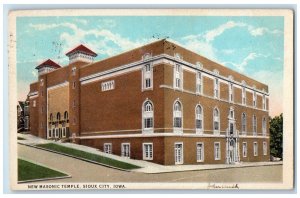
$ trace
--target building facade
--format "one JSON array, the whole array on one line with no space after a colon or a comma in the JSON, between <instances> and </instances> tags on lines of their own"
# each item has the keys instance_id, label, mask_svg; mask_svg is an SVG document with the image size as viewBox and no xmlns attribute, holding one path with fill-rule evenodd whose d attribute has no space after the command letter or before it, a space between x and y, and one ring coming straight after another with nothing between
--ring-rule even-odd
<instances>
[{"instance_id":1,"label":"building facade","mask_svg":"<svg viewBox=\"0 0 300 198\"><path fill-rule=\"evenodd\" d=\"M68 139L73 142L97 148L105 152L135 159L147 160L164 165L183 164L223 164L227 163L269 161L269 101L268 86L234 71L169 41L161 40L100 61L94 62L93 58L98 55L81 44L66 54L69 58L69 64L62 67L52 61L48 60L37 67L39 74L38 81L30 85L30 129L32 134L47 139Z\"/></svg>"}]
</instances>

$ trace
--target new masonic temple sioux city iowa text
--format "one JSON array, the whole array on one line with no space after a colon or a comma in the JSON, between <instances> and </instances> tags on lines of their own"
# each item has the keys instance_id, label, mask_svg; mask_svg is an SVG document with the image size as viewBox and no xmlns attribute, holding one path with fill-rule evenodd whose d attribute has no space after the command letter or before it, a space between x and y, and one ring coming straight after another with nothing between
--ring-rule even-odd
<instances>
[{"instance_id":1,"label":"new masonic temple sioux city iowa text","mask_svg":"<svg viewBox=\"0 0 300 198\"><path fill-rule=\"evenodd\" d=\"M269 128L268 124L269 110L269 101L268 86L219 64L169 41L163 39L100 61L95 62L94 58L97 54L82 44L65 54L69 57L69 64L63 67L49 59L36 67L39 74L38 81L31 84L28 98L30 105L30 130L33 135L47 139L65 139L75 143L97 148L105 152L141 160L148 160L162 165L183 164L226 164L240 162L269 161Z\"/></svg>"}]
</instances>

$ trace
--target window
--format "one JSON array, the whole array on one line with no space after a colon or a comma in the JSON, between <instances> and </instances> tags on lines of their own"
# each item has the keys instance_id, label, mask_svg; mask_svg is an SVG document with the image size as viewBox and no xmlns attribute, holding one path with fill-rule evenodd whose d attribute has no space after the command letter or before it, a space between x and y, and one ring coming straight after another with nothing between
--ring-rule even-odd
<instances>
[{"instance_id":1,"label":"window","mask_svg":"<svg viewBox=\"0 0 300 198\"><path fill-rule=\"evenodd\" d=\"M115 86L114 80L110 80L112 81L102 82L101 85L101 90L103 91L107 91L112 90L116 87Z\"/></svg>"},{"instance_id":2,"label":"window","mask_svg":"<svg viewBox=\"0 0 300 198\"><path fill-rule=\"evenodd\" d=\"M76 82L73 82L72 84L72 88L75 89L76 87Z\"/></svg>"},{"instance_id":3,"label":"window","mask_svg":"<svg viewBox=\"0 0 300 198\"><path fill-rule=\"evenodd\" d=\"M216 107L213 111L213 120L214 134L218 134L220 131L220 118L219 111Z\"/></svg>"},{"instance_id":4,"label":"window","mask_svg":"<svg viewBox=\"0 0 300 198\"><path fill-rule=\"evenodd\" d=\"M183 164L183 143L175 143L175 149L174 147L175 157L175 164Z\"/></svg>"},{"instance_id":5,"label":"window","mask_svg":"<svg viewBox=\"0 0 300 198\"><path fill-rule=\"evenodd\" d=\"M214 156L215 160L220 160L221 156L220 149L220 142L215 142L214 145Z\"/></svg>"},{"instance_id":6,"label":"window","mask_svg":"<svg viewBox=\"0 0 300 198\"><path fill-rule=\"evenodd\" d=\"M195 114L196 112L195 118L196 116L196 133L199 133L203 132L203 111L201 106L199 105L197 105L196 107Z\"/></svg>"},{"instance_id":7,"label":"window","mask_svg":"<svg viewBox=\"0 0 300 198\"><path fill-rule=\"evenodd\" d=\"M153 105L151 101L147 100L148 101L144 102L143 106L142 110L143 108L143 127L144 131L152 131L153 133Z\"/></svg>"},{"instance_id":8,"label":"window","mask_svg":"<svg viewBox=\"0 0 300 198\"><path fill-rule=\"evenodd\" d=\"M182 132L182 107L180 102L178 101L177 100L174 104L173 111L173 122L174 132Z\"/></svg>"},{"instance_id":9,"label":"window","mask_svg":"<svg viewBox=\"0 0 300 198\"><path fill-rule=\"evenodd\" d=\"M36 107L36 100L34 100L33 103L33 107Z\"/></svg>"},{"instance_id":10,"label":"window","mask_svg":"<svg viewBox=\"0 0 300 198\"><path fill-rule=\"evenodd\" d=\"M73 100L73 108L77 107L76 106L76 102L77 101Z\"/></svg>"},{"instance_id":11,"label":"window","mask_svg":"<svg viewBox=\"0 0 300 198\"><path fill-rule=\"evenodd\" d=\"M67 120L68 120L68 112L66 110L64 113L64 119Z\"/></svg>"},{"instance_id":12,"label":"window","mask_svg":"<svg viewBox=\"0 0 300 198\"><path fill-rule=\"evenodd\" d=\"M201 94L202 92L202 77L201 72L197 72L196 79L196 92L197 94Z\"/></svg>"},{"instance_id":13,"label":"window","mask_svg":"<svg viewBox=\"0 0 300 198\"><path fill-rule=\"evenodd\" d=\"M262 123L262 132L263 136L266 136L266 119L264 116Z\"/></svg>"},{"instance_id":14,"label":"window","mask_svg":"<svg viewBox=\"0 0 300 198\"><path fill-rule=\"evenodd\" d=\"M253 145L253 150L254 156L258 156L258 146L257 142L254 142Z\"/></svg>"},{"instance_id":15,"label":"window","mask_svg":"<svg viewBox=\"0 0 300 198\"><path fill-rule=\"evenodd\" d=\"M145 65L143 71L142 69L143 84L142 82L143 86L142 84L143 91L145 89L151 89L153 87L152 83L153 85L152 81L153 77L153 71L151 66L150 63Z\"/></svg>"},{"instance_id":16,"label":"window","mask_svg":"<svg viewBox=\"0 0 300 198\"><path fill-rule=\"evenodd\" d=\"M58 112L56 117L57 121L60 121L61 117L59 112Z\"/></svg>"},{"instance_id":17,"label":"window","mask_svg":"<svg viewBox=\"0 0 300 198\"><path fill-rule=\"evenodd\" d=\"M244 86L242 89L242 104L245 105L246 105L246 90Z\"/></svg>"},{"instance_id":18,"label":"window","mask_svg":"<svg viewBox=\"0 0 300 198\"><path fill-rule=\"evenodd\" d=\"M143 159L146 160L152 160L153 158L153 144L151 143L143 143Z\"/></svg>"},{"instance_id":19,"label":"window","mask_svg":"<svg viewBox=\"0 0 300 198\"><path fill-rule=\"evenodd\" d=\"M49 117L49 121L52 122L53 122L53 114L51 113Z\"/></svg>"},{"instance_id":20,"label":"window","mask_svg":"<svg viewBox=\"0 0 300 198\"><path fill-rule=\"evenodd\" d=\"M257 95L255 91L253 93L253 107L256 107L257 103L256 104L257 99Z\"/></svg>"},{"instance_id":21,"label":"window","mask_svg":"<svg viewBox=\"0 0 300 198\"><path fill-rule=\"evenodd\" d=\"M175 65L174 74L174 87L178 89L182 88L182 81L181 83L182 75L182 69L180 65L178 64Z\"/></svg>"},{"instance_id":22,"label":"window","mask_svg":"<svg viewBox=\"0 0 300 198\"><path fill-rule=\"evenodd\" d=\"M267 96L263 95L263 110L266 110L266 97Z\"/></svg>"},{"instance_id":23,"label":"window","mask_svg":"<svg viewBox=\"0 0 300 198\"><path fill-rule=\"evenodd\" d=\"M247 157L247 142L243 142L242 147L243 157Z\"/></svg>"},{"instance_id":24,"label":"window","mask_svg":"<svg viewBox=\"0 0 300 198\"><path fill-rule=\"evenodd\" d=\"M215 98L219 98L219 82L218 78L215 78L214 91L214 96Z\"/></svg>"},{"instance_id":25,"label":"window","mask_svg":"<svg viewBox=\"0 0 300 198\"><path fill-rule=\"evenodd\" d=\"M122 143L121 146L121 156L124 157L128 157L129 159L130 155L130 144L128 143Z\"/></svg>"},{"instance_id":26,"label":"window","mask_svg":"<svg viewBox=\"0 0 300 198\"><path fill-rule=\"evenodd\" d=\"M263 144L263 155L267 155L267 142L264 141Z\"/></svg>"},{"instance_id":27,"label":"window","mask_svg":"<svg viewBox=\"0 0 300 198\"><path fill-rule=\"evenodd\" d=\"M197 162L203 162L204 160L204 144L202 143L197 143L196 146L196 152Z\"/></svg>"},{"instance_id":28,"label":"window","mask_svg":"<svg viewBox=\"0 0 300 198\"><path fill-rule=\"evenodd\" d=\"M244 113L242 113L242 134L245 135L246 135L246 114Z\"/></svg>"},{"instance_id":29,"label":"window","mask_svg":"<svg viewBox=\"0 0 300 198\"><path fill-rule=\"evenodd\" d=\"M40 79L40 86L43 86L44 84L44 79Z\"/></svg>"},{"instance_id":30,"label":"window","mask_svg":"<svg viewBox=\"0 0 300 198\"><path fill-rule=\"evenodd\" d=\"M233 94L233 85L231 82L229 85L229 102L233 102L234 101Z\"/></svg>"},{"instance_id":31,"label":"window","mask_svg":"<svg viewBox=\"0 0 300 198\"><path fill-rule=\"evenodd\" d=\"M72 70L72 75L75 76L76 74L76 67L73 67Z\"/></svg>"},{"instance_id":32,"label":"window","mask_svg":"<svg viewBox=\"0 0 300 198\"><path fill-rule=\"evenodd\" d=\"M103 149L105 153L111 154L112 152L112 144L110 143L104 143L104 148Z\"/></svg>"},{"instance_id":33,"label":"window","mask_svg":"<svg viewBox=\"0 0 300 198\"><path fill-rule=\"evenodd\" d=\"M253 115L253 135L256 136L257 134L257 119L255 115Z\"/></svg>"}]
</instances>

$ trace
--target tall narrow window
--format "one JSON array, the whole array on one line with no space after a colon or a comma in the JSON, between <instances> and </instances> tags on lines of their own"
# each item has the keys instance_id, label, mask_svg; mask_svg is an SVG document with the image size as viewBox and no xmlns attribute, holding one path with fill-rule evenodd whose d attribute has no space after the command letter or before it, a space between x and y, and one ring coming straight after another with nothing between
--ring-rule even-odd
<instances>
[{"instance_id":1,"label":"tall narrow window","mask_svg":"<svg viewBox=\"0 0 300 198\"><path fill-rule=\"evenodd\" d=\"M243 157L247 157L247 143L245 142L244 141L242 145L243 147L242 146Z\"/></svg>"},{"instance_id":2,"label":"tall narrow window","mask_svg":"<svg viewBox=\"0 0 300 198\"><path fill-rule=\"evenodd\" d=\"M256 136L257 134L257 120L256 115L253 115L253 135Z\"/></svg>"},{"instance_id":3,"label":"tall narrow window","mask_svg":"<svg viewBox=\"0 0 300 198\"><path fill-rule=\"evenodd\" d=\"M196 154L197 162L203 162L204 160L204 145L201 141L201 143L197 143L196 146Z\"/></svg>"},{"instance_id":4,"label":"tall narrow window","mask_svg":"<svg viewBox=\"0 0 300 198\"><path fill-rule=\"evenodd\" d=\"M103 149L105 153L111 154L112 152L112 143L104 143L104 149Z\"/></svg>"},{"instance_id":5,"label":"tall narrow window","mask_svg":"<svg viewBox=\"0 0 300 198\"><path fill-rule=\"evenodd\" d=\"M147 100L148 101L144 102L143 107L143 131L146 132L153 132L153 105L151 101Z\"/></svg>"},{"instance_id":6,"label":"tall narrow window","mask_svg":"<svg viewBox=\"0 0 300 198\"><path fill-rule=\"evenodd\" d=\"M146 89L150 89L153 87L152 83L153 85L152 81L153 77L153 71L151 66L149 62L148 64L145 65L143 71L143 87L144 91Z\"/></svg>"},{"instance_id":7,"label":"tall narrow window","mask_svg":"<svg viewBox=\"0 0 300 198\"><path fill-rule=\"evenodd\" d=\"M267 149L267 142L264 141L263 144L263 155L267 155L268 150Z\"/></svg>"},{"instance_id":8,"label":"tall narrow window","mask_svg":"<svg viewBox=\"0 0 300 198\"><path fill-rule=\"evenodd\" d=\"M153 143L143 143L143 160L152 160L153 158Z\"/></svg>"},{"instance_id":9,"label":"tall narrow window","mask_svg":"<svg viewBox=\"0 0 300 198\"><path fill-rule=\"evenodd\" d=\"M214 156L215 160L220 160L221 159L220 146L220 142L215 142L214 145Z\"/></svg>"},{"instance_id":10,"label":"tall narrow window","mask_svg":"<svg viewBox=\"0 0 300 198\"><path fill-rule=\"evenodd\" d=\"M174 132L182 132L182 106L180 102L178 101L177 100L174 104L173 109L173 122Z\"/></svg>"},{"instance_id":11,"label":"tall narrow window","mask_svg":"<svg viewBox=\"0 0 300 198\"><path fill-rule=\"evenodd\" d=\"M242 89L242 104L245 105L246 105L246 90L244 86Z\"/></svg>"},{"instance_id":12,"label":"tall narrow window","mask_svg":"<svg viewBox=\"0 0 300 198\"><path fill-rule=\"evenodd\" d=\"M257 95L255 90L253 93L253 107L256 107L257 105Z\"/></svg>"},{"instance_id":13,"label":"tall narrow window","mask_svg":"<svg viewBox=\"0 0 300 198\"><path fill-rule=\"evenodd\" d=\"M233 96L234 98L233 93L233 85L231 82L229 85L229 102L233 102L234 100L234 99Z\"/></svg>"},{"instance_id":14,"label":"tall narrow window","mask_svg":"<svg viewBox=\"0 0 300 198\"><path fill-rule=\"evenodd\" d=\"M182 69L180 65L178 64L176 64L174 70L174 88L179 89L183 88L182 87Z\"/></svg>"},{"instance_id":15,"label":"tall narrow window","mask_svg":"<svg viewBox=\"0 0 300 198\"><path fill-rule=\"evenodd\" d=\"M67 120L68 120L68 112L66 110L64 113L64 119Z\"/></svg>"},{"instance_id":16,"label":"tall narrow window","mask_svg":"<svg viewBox=\"0 0 300 198\"><path fill-rule=\"evenodd\" d=\"M197 72L196 77L196 93L198 94L202 94L202 77L201 72Z\"/></svg>"},{"instance_id":17,"label":"tall narrow window","mask_svg":"<svg viewBox=\"0 0 300 198\"><path fill-rule=\"evenodd\" d=\"M263 136L266 136L266 126L267 122L266 124L266 119L267 118L263 117L262 126L262 132Z\"/></svg>"},{"instance_id":18,"label":"tall narrow window","mask_svg":"<svg viewBox=\"0 0 300 198\"><path fill-rule=\"evenodd\" d=\"M57 114L57 118L56 116L58 122L59 121L61 120L61 116L59 111Z\"/></svg>"},{"instance_id":19,"label":"tall narrow window","mask_svg":"<svg viewBox=\"0 0 300 198\"><path fill-rule=\"evenodd\" d=\"M245 135L246 135L246 114L244 113L242 113L242 134Z\"/></svg>"},{"instance_id":20,"label":"tall narrow window","mask_svg":"<svg viewBox=\"0 0 300 198\"><path fill-rule=\"evenodd\" d=\"M253 152L254 156L258 156L258 146L257 142L254 142L253 145Z\"/></svg>"},{"instance_id":21,"label":"tall narrow window","mask_svg":"<svg viewBox=\"0 0 300 198\"><path fill-rule=\"evenodd\" d=\"M195 112L196 114L196 133L202 133L203 131L203 111L201 106L199 105L197 105L196 108Z\"/></svg>"},{"instance_id":22,"label":"tall narrow window","mask_svg":"<svg viewBox=\"0 0 300 198\"><path fill-rule=\"evenodd\" d=\"M121 146L121 156L124 157L128 157L129 159L130 155L130 144L128 143L122 143Z\"/></svg>"},{"instance_id":23,"label":"tall narrow window","mask_svg":"<svg viewBox=\"0 0 300 198\"><path fill-rule=\"evenodd\" d=\"M214 91L214 96L215 98L219 98L219 82L218 78L215 78Z\"/></svg>"},{"instance_id":24,"label":"tall narrow window","mask_svg":"<svg viewBox=\"0 0 300 198\"><path fill-rule=\"evenodd\" d=\"M263 110L266 110L266 97L267 96L263 95Z\"/></svg>"},{"instance_id":25,"label":"tall narrow window","mask_svg":"<svg viewBox=\"0 0 300 198\"><path fill-rule=\"evenodd\" d=\"M219 111L216 107L213 111L213 120L214 134L218 135L220 132L220 118Z\"/></svg>"}]
</instances>

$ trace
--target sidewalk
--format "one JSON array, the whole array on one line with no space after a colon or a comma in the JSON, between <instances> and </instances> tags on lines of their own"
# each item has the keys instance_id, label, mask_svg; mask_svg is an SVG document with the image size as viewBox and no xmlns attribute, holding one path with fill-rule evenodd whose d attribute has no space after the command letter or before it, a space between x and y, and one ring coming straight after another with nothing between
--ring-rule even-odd
<instances>
[{"instance_id":1,"label":"sidewalk","mask_svg":"<svg viewBox=\"0 0 300 198\"><path fill-rule=\"evenodd\" d=\"M174 172L189 171L194 171L207 170L218 169L239 168L246 167L265 166L282 165L282 161L276 162L242 162L234 165L230 164L219 164L213 165L215 164L197 165L170 165L166 166L153 163L147 161L130 159L115 155L105 153L91 147L70 143L65 143L57 142L50 140L45 140L29 134L18 134L18 136L27 139L25 140L18 140L19 143L30 145L52 143L67 147L76 149L84 151L103 156L117 160L129 163L143 168L133 170L131 171L137 172L153 174L162 173Z\"/></svg>"}]
</instances>

